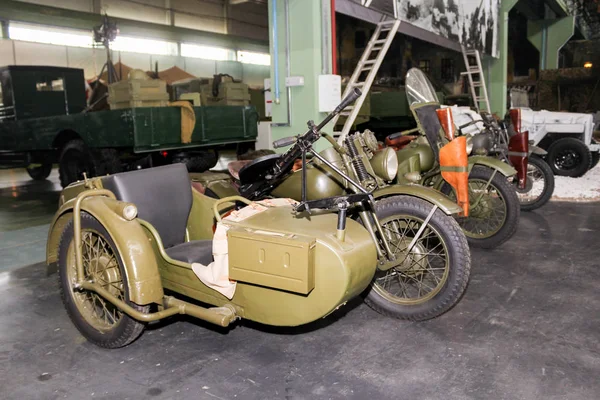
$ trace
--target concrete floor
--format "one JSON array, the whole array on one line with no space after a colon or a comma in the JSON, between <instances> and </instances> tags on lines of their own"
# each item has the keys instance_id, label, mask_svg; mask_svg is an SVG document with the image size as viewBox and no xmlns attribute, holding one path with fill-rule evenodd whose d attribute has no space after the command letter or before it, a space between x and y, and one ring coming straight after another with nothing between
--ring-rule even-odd
<instances>
[{"instance_id":1,"label":"concrete floor","mask_svg":"<svg viewBox=\"0 0 600 400\"><path fill-rule=\"evenodd\" d=\"M46 183L14 182L14 175L1 174L0 203L0 261L0 399L145 399L508 399L600 399L600 295L598 228L600 224L599 204L551 203L538 212L523 213L517 236L496 251L473 251L472 279L463 300L446 315L425 323L410 323L382 317L357 300L330 317L308 327L280 330L242 321L231 330L219 330L195 320L176 317L151 326L138 341L123 349L103 350L87 343L69 321L58 295L56 275L46 276L44 263L17 268L36 258L45 243L37 231L43 232L57 203L56 179ZM23 235L34 237L27 245L17 246Z\"/></svg>"}]
</instances>

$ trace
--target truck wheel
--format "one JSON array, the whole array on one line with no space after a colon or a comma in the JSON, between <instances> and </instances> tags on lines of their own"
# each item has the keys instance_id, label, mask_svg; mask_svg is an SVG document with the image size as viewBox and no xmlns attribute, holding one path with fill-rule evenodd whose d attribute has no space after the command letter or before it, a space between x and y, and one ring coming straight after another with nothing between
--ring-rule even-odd
<instances>
[{"instance_id":1,"label":"truck wheel","mask_svg":"<svg viewBox=\"0 0 600 400\"><path fill-rule=\"evenodd\" d=\"M548 154L547 159L548 163L555 174L560 176L579 177L583 175L590 169L592 162L592 156L590 151L586 145L580 140L572 137L566 137L558 140L551 144L548 150Z\"/></svg>"},{"instance_id":2,"label":"truck wheel","mask_svg":"<svg viewBox=\"0 0 600 400\"><path fill-rule=\"evenodd\" d=\"M59 162L59 172L60 182L63 188L76 181L83 179L83 173L85 172L88 178L96 175L95 174L94 161L91 153L81 139L69 141L62 150Z\"/></svg>"},{"instance_id":3,"label":"truck wheel","mask_svg":"<svg viewBox=\"0 0 600 400\"><path fill-rule=\"evenodd\" d=\"M119 159L117 150L112 148L105 148L107 149L102 149L95 153L95 166L96 174L99 176L118 173L123 171L121 160Z\"/></svg>"},{"instance_id":4,"label":"truck wheel","mask_svg":"<svg viewBox=\"0 0 600 400\"><path fill-rule=\"evenodd\" d=\"M41 181L46 179L50 174L52 169L52 164L50 163L46 163L35 167L29 167L27 168L27 172L32 179L37 181Z\"/></svg>"},{"instance_id":5,"label":"truck wheel","mask_svg":"<svg viewBox=\"0 0 600 400\"><path fill-rule=\"evenodd\" d=\"M146 326L128 316L102 297L94 292L74 289L76 278L75 252L73 238L73 219L64 228L59 244L58 263L58 281L62 300L70 319L83 336L89 341L99 346L107 348L118 348L128 345L140 336ZM127 279L119 252L112 239L100 222L87 213L82 213L81 218L82 257L86 280L92 280L101 285L113 295L140 311L145 313L149 312L149 306L141 306L131 303L129 299Z\"/></svg>"},{"instance_id":6,"label":"truck wheel","mask_svg":"<svg viewBox=\"0 0 600 400\"><path fill-rule=\"evenodd\" d=\"M201 152L195 152L191 154L181 153L173 156L173 163L181 163L185 164L189 172L204 172L212 168L217 164L218 158L218 153L215 151L203 151Z\"/></svg>"},{"instance_id":7,"label":"truck wheel","mask_svg":"<svg viewBox=\"0 0 600 400\"><path fill-rule=\"evenodd\" d=\"M386 270L377 270L364 301L373 309L387 316L414 321L421 321L437 317L452 308L460 299L469 281L471 262L470 250L465 236L455 220L438 209L433 215L424 231L414 244L410 252L406 252L407 247L411 243L432 209L432 205L424 200L408 196L395 196L376 201L376 212L383 229L387 232L391 247L397 258L392 267Z\"/></svg>"}]
</instances>

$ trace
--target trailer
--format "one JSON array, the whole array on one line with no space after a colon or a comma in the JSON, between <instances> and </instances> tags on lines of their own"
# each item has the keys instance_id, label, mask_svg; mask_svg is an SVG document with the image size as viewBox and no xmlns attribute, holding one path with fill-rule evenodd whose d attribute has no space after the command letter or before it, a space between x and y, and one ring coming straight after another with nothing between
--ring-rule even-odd
<instances>
[{"instance_id":1,"label":"trailer","mask_svg":"<svg viewBox=\"0 0 600 400\"><path fill-rule=\"evenodd\" d=\"M177 162L185 162L191 172L201 172L214 166L217 161L219 148L228 145L249 147L255 142L258 131L258 114L253 106L192 106L195 119L191 136L187 141L182 136L182 124L186 123L183 118L181 108L176 106L144 107L97 111L87 111L85 83L82 69L40 66L8 66L0 68L0 168L25 167L33 179L42 180L48 177L54 163L58 163L62 187L83 178L83 172L89 177Z\"/></svg>"}]
</instances>

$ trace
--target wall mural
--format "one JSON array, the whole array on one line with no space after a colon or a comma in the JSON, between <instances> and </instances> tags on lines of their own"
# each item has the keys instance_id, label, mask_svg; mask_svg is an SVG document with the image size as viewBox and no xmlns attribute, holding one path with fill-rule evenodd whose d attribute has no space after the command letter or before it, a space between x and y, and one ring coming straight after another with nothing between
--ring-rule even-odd
<instances>
[{"instance_id":1,"label":"wall mural","mask_svg":"<svg viewBox=\"0 0 600 400\"><path fill-rule=\"evenodd\" d=\"M497 43L498 27L497 23L499 14L500 0L359 0L362 5L397 17L414 25L463 44L468 48L472 48L495 57L500 56Z\"/></svg>"}]
</instances>

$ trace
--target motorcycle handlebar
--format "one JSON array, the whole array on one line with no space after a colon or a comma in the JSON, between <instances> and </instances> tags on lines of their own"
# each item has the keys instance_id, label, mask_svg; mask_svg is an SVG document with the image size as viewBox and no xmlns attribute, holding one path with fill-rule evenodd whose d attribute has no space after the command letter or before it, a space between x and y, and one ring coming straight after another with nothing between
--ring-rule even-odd
<instances>
[{"instance_id":1,"label":"motorcycle handlebar","mask_svg":"<svg viewBox=\"0 0 600 400\"><path fill-rule=\"evenodd\" d=\"M291 137L286 137L281 139L275 140L273 143L273 147L277 149L277 148L286 147L296 143L298 137L294 136L289 136Z\"/></svg>"}]
</instances>

